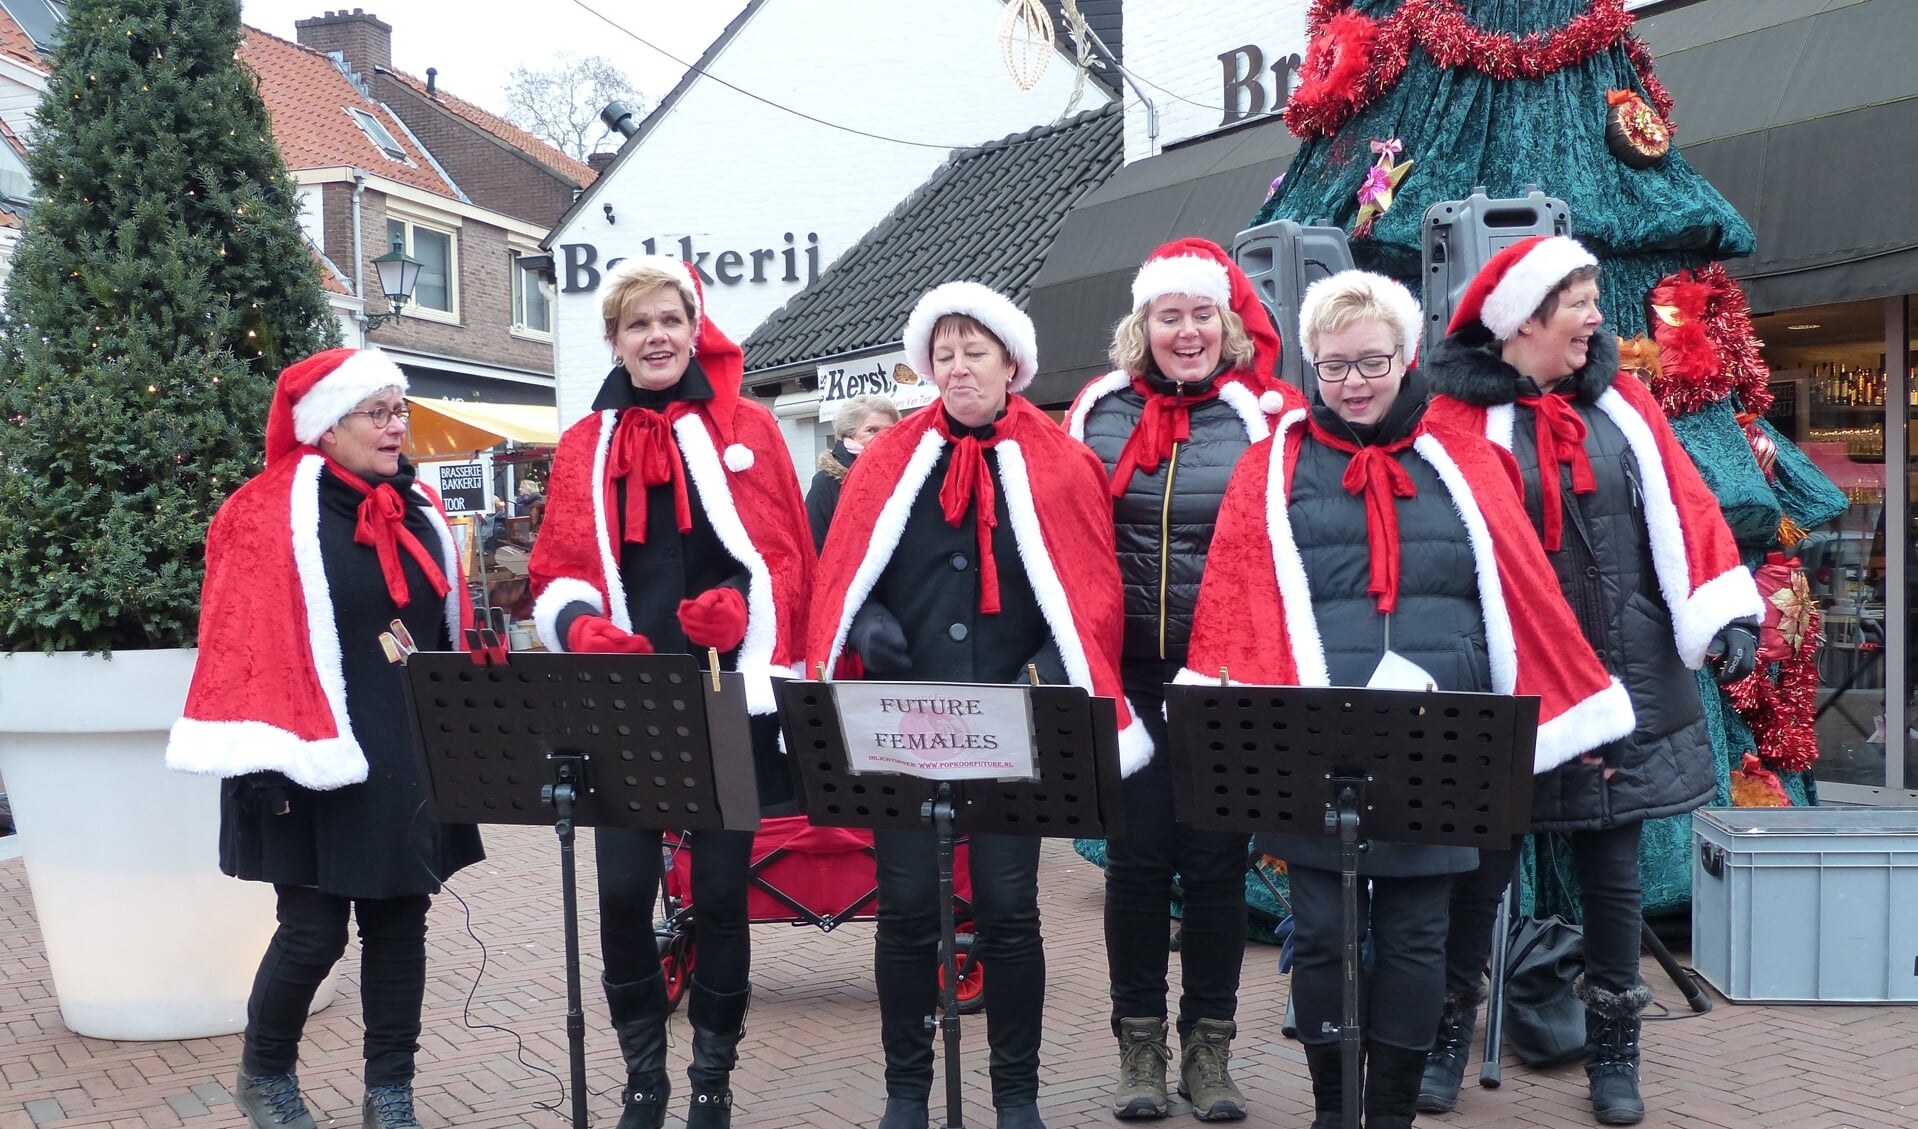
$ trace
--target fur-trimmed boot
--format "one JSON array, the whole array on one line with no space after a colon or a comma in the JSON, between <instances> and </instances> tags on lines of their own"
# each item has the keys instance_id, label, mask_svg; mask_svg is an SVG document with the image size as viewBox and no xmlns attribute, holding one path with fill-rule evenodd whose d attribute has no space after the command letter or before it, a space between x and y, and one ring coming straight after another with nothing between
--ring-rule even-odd
<instances>
[{"instance_id":1,"label":"fur-trimmed boot","mask_svg":"<svg viewBox=\"0 0 1918 1129\"><path fill-rule=\"evenodd\" d=\"M1410 1129L1414 1119L1421 1078L1426 1065L1427 1053L1379 1043L1367 1043L1364 1100L1365 1122L1368 1129Z\"/></svg>"},{"instance_id":2,"label":"fur-trimmed boot","mask_svg":"<svg viewBox=\"0 0 1918 1129\"><path fill-rule=\"evenodd\" d=\"M1464 992L1447 994L1444 1001L1433 1047L1429 1053L1420 1084L1416 1107L1419 1112L1450 1112L1456 1109L1464 1075L1469 1062L1470 1045L1475 1031L1478 1007L1484 996L1483 985Z\"/></svg>"},{"instance_id":3,"label":"fur-trimmed boot","mask_svg":"<svg viewBox=\"0 0 1918 1129\"><path fill-rule=\"evenodd\" d=\"M626 1066L627 1081L622 1094L622 1114L616 1129L662 1129L671 1087L667 1070L666 1022L668 1011L663 975L656 972L651 977L618 985L602 977L613 1025Z\"/></svg>"},{"instance_id":4,"label":"fur-trimmed boot","mask_svg":"<svg viewBox=\"0 0 1918 1129\"><path fill-rule=\"evenodd\" d=\"M1586 1003L1586 1067L1594 1116L1601 1125L1630 1125L1639 1123L1646 1114L1638 1083L1640 1056L1641 1015L1652 999L1650 988L1640 984L1620 993L1594 986L1582 976L1575 985L1575 994Z\"/></svg>"},{"instance_id":5,"label":"fur-trimmed boot","mask_svg":"<svg viewBox=\"0 0 1918 1129\"><path fill-rule=\"evenodd\" d=\"M750 987L731 993L716 993L700 983L695 973L690 987L688 1013L692 1029L692 1058L688 1071L691 1092L686 1129L729 1129L733 1097L728 1078L737 1061L737 1051L750 998Z\"/></svg>"},{"instance_id":6,"label":"fur-trimmed boot","mask_svg":"<svg viewBox=\"0 0 1918 1129\"><path fill-rule=\"evenodd\" d=\"M1304 1044L1313 1097L1315 1115L1310 1129L1341 1129L1343 1110L1343 1058L1340 1044Z\"/></svg>"}]
</instances>

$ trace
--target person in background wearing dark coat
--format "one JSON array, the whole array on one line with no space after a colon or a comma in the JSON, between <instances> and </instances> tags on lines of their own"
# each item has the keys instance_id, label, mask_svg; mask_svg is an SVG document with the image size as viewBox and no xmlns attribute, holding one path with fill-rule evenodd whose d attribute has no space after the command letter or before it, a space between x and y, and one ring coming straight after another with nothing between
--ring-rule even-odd
<instances>
[{"instance_id":1,"label":"person in background wearing dark coat","mask_svg":"<svg viewBox=\"0 0 1918 1129\"><path fill-rule=\"evenodd\" d=\"M897 408L887 396L875 394L852 397L836 411L833 424L834 445L817 458L818 469L806 496L806 508L816 549L822 549L846 477L858 454L880 433L898 423L901 417Z\"/></svg>"},{"instance_id":2,"label":"person in background wearing dark coat","mask_svg":"<svg viewBox=\"0 0 1918 1129\"><path fill-rule=\"evenodd\" d=\"M1106 468L1126 603L1122 675L1127 695L1149 730L1156 753L1147 763L1124 763L1125 834L1108 838L1104 930L1111 983L1113 1032L1120 1044L1120 1074L1112 1106L1120 1119L1149 1119L1167 1116L1169 899L1176 879L1182 898L1179 1090L1202 1120L1241 1119L1247 1107L1228 1070L1247 924L1244 888L1248 842L1243 834L1199 831L1173 820L1171 772L1162 687L1184 664L1192 614L1220 501L1232 468L1249 445L1267 436L1280 409L1303 402L1296 390L1272 378L1280 339L1250 282L1220 246L1202 239L1183 239L1162 246L1142 265L1132 284L1133 311L1117 324L1111 354L1117 370L1088 384L1066 417L1069 433L1091 446Z\"/></svg>"},{"instance_id":3,"label":"person in background wearing dark coat","mask_svg":"<svg viewBox=\"0 0 1918 1129\"><path fill-rule=\"evenodd\" d=\"M1566 237L1533 237L1499 252L1467 287L1445 337L1428 360L1434 390L1433 417L1488 437L1513 455L1522 474L1531 535L1542 543L1584 638L1629 690L1637 719L1635 731L1538 779L1532 817L1535 831L1567 832L1583 910L1586 969L1577 989L1587 1006L1587 1071L1595 1116L1601 1124L1635 1124L1645 1115L1638 1087L1640 1016L1651 994L1638 980L1642 905L1638 852L1642 820L1690 811L1712 798L1716 787L1705 717L1692 671L1717 652L1720 682L1736 681L1752 671L1763 605L1720 510L1652 396L1634 377L1619 374L1616 339L1600 323L1597 260L1579 243ZM1489 851L1455 890L1447 958L1447 1000L1419 1108L1442 1112L1456 1106L1487 962L1497 901L1513 873L1513 851Z\"/></svg>"},{"instance_id":4,"label":"person in background wearing dark coat","mask_svg":"<svg viewBox=\"0 0 1918 1129\"><path fill-rule=\"evenodd\" d=\"M366 1129L416 1128L412 1087L426 977L425 931L429 900L446 877L484 857L476 827L436 824L427 816L400 668L388 646L399 623L423 650L452 650L470 613L455 546L437 496L418 483L405 456L407 413L403 372L379 350L335 349L290 366L280 377L267 421L266 469L228 498L209 527L199 655L184 714L171 731L166 760L171 768L222 775L220 866L227 875L275 884L278 924L251 989L235 1099L254 1129L314 1129L295 1074L299 1041L316 991L347 946L349 917L357 919L361 957Z\"/></svg>"},{"instance_id":5,"label":"person in background wearing dark coat","mask_svg":"<svg viewBox=\"0 0 1918 1129\"><path fill-rule=\"evenodd\" d=\"M1480 436L1426 426L1423 382L1413 368L1422 312L1403 286L1379 275L1348 270L1313 284L1301 303L1301 351L1317 376L1318 403L1283 415L1272 437L1250 448L1232 473L1213 536L1181 683L1215 683L1224 668L1235 682L1266 685L1361 686L1540 695L1535 770L1547 769L1631 731L1630 699L1582 641L1497 451ZM1364 1115L1369 1129L1407 1129L1443 998L1447 905L1454 876L1474 868L1473 849L1374 841L1362 857L1359 923L1374 947L1364 991ZM1289 863L1295 948L1292 990L1314 1094L1315 1129L1337 1129L1342 1116L1340 879L1337 842L1320 835L1261 835L1260 847Z\"/></svg>"},{"instance_id":6,"label":"person in background wearing dark coat","mask_svg":"<svg viewBox=\"0 0 1918 1129\"><path fill-rule=\"evenodd\" d=\"M929 376L942 397L872 442L850 473L821 560L809 621L808 664L889 680L1023 684L1030 664L1045 683L1074 684L1117 701L1122 757L1148 758L1146 729L1123 701L1117 672L1123 604L1103 469L1094 455L1018 394L1037 373L1037 345L1031 321L1005 297L977 283L957 281L923 295L907 321L903 337L913 368ZM983 834L969 838L976 955L993 980L986 998L991 1083L998 1129L1044 1129L1036 1101L1046 976L1038 898L1039 837ZM879 897L875 962L887 1099L879 1129L926 1129L934 1062L930 1017L937 1005L939 921L935 837L925 830L874 832Z\"/></svg>"},{"instance_id":7,"label":"person in background wearing dark coat","mask_svg":"<svg viewBox=\"0 0 1918 1129\"><path fill-rule=\"evenodd\" d=\"M798 479L771 412L741 392L743 354L706 313L697 274L677 258L634 255L608 272L600 288L603 328L617 359L587 415L563 433L547 479L547 515L528 565L535 592L534 619L547 650L600 653L719 653L720 665L744 675L759 801L767 815L796 811L789 768L779 747L773 679L792 676L803 638L804 595L810 587L815 556L804 523ZM659 1129L668 1114L667 1000L653 924L663 855L661 831L603 827L595 834L604 988L627 1072L619 1129ZM699 911L698 962L689 980L688 1015L692 1030L687 1129L723 1129L731 1123L733 1070L750 997L748 907L751 831L700 831L690 836L693 900Z\"/></svg>"}]
</instances>

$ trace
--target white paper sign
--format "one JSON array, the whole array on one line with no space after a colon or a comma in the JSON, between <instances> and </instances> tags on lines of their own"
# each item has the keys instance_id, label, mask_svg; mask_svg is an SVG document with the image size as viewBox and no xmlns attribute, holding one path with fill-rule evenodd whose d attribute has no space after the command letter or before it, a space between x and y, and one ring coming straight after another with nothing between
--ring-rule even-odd
<instances>
[{"instance_id":1,"label":"white paper sign","mask_svg":"<svg viewBox=\"0 0 1918 1129\"><path fill-rule=\"evenodd\" d=\"M851 771L895 773L937 780L1027 780L1034 776L1029 698L1019 686L870 682L835 682L835 693Z\"/></svg>"}]
</instances>

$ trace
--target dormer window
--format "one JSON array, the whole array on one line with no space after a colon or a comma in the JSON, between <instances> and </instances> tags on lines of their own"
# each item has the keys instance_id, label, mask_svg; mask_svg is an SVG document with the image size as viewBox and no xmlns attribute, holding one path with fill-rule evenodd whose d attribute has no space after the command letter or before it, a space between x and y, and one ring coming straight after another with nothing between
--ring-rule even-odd
<instances>
[{"instance_id":1,"label":"dormer window","mask_svg":"<svg viewBox=\"0 0 1918 1129\"><path fill-rule=\"evenodd\" d=\"M394 137L374 115L364 110L349 108L348 110L367 137L391 160L403 162L407 161L407 154Z\"/></svg>"}]
</instances>

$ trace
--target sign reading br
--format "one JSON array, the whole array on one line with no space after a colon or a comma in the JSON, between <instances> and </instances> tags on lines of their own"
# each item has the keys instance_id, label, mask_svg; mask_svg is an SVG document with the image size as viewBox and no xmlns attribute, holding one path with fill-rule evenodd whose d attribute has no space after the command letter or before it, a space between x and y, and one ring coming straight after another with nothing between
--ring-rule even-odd
<instances>
[{"instance_id":1,"label":"sign reading br","mask_svg":"<svg viewBox=\"0 0 1918 1129\"><path fill-rule=\"evenodd\" d=\"M783 248L761 248L743 252L736 250L697 250L692 236L681 236L675 241L679 258L693 267L703 285L736 285L745 282L760 284L775 280L787 283L800 282L799 259L803 249L807 285L817 280L820 269L820 250L818 233L808 232L804 249L797 246L794 233L785 232ZM597 245L589 243L560 244L560 280L562 293L590 292L598 288L603 273L623 261L623 256L601 260ZM640 244L644 254L660 254L658 239L648 237Z\"/></svg>"}]
</instances>

